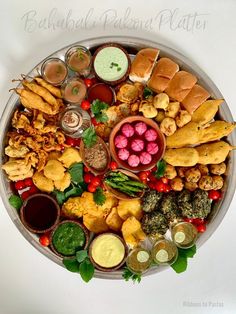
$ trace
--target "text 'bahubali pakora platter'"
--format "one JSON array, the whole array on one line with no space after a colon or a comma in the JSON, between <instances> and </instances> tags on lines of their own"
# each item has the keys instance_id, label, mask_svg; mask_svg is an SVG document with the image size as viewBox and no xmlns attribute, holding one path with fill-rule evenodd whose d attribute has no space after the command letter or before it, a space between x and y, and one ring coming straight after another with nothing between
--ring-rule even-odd
<instances>
[{"instance_id":1,"label":"text 'bahubali pakora platter'","mask_svg":"<svg viewBox=\"0 0 236 314\"><path fill-rule=\"evenodd\" d=\"M134 38L117 37L111 38L104 37L80 42L60 50L48 57L27 74L22 74L12 82L19 81L5 109L1 122L2 159L1 164L1 196L10 216L22 234L41 252L70 271L79 273L85 283L94 277L113 279L122 278L139 282L142 277L170 267L177 273L186 271L188 258L193 258L197 248L207 240L222 220L228 208L235 189L234 159L233 152L235 140L233 133L235 126L229 109L217 88L199 68L179 53L155 42Z\"/></svg>"}]
</instances>

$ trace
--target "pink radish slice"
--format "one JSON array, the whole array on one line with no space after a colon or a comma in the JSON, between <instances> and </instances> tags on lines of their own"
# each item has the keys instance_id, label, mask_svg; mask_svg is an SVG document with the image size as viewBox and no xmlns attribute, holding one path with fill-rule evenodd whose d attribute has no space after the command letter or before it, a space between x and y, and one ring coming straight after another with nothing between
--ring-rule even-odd
<instances>
[{"instance_id":1,"label":"pink radish slice","mask_svg":"<svg viewBox=\"0 0 236 314\"><path fill-rule=\"evenodd\" d=\"M146 140L152 142L150 141L155 141L157 138L157 133L154 129L150 129L146 131L144 137L145 135L145 138Z\"/></svg>"},{"instance_id":2,"label":"pink radish slice","mask_svg":"<svg viewBox=\"0 0 236 314\"><path fill-rule=\"evenodd\" d=\"M115 142L115 146L118 148L125 148L127 146L128 142L127 138L126 137L122 135L118 135L117 137L116 135Z\"/></svg>"},{"instance_id":3,"label":"pink radish slice","mask_svg":"<svg viewBox=\"0 0 236 314\"><path fill-rule=\"evenodd\" d=\"M158 152L159 148L158 144L154 142L149 142L147 145L147 152L152 155L156 154Z\"/></svg>"},{"instance_id":4,"label":"pink radish slice","mask_svg":"<svg viewBox=\"0 0 236 314\"><path fill-rule=\"evenodd\" d=\"M144 141L140 139L134 139L131 143L131 147L133 151L138 152L142 151L144 148Z\"/></svg>"},{"instance_id":5,"label":"pink radish slice","mask_svg":"<svg viewBox=\"0 0 236 314\"><path fill-rule=\"evenodd\" d=\"M128 164L132 167L137 167L139 165L140 161L139 157L136 155L132 154L128 159Z\"/></svg>"},{"instance_id":6,"label":"pink radish slice","mask_svg":"<svg viewBox=\"0 0 236 314\"><path fill-rule=\"evenodd\" d=\"M122 129L122 133L127 137L128 137L128 138L133 136L134 134L134 128L129 124L127 123L123 125L121 131Z\"/></svg>"},{"instance_id":7,"label":"pink radish slice","mask_svg":"<svg viewBox=\"0 0 236 314\"><path fill-rule=\"evenodd\" d=\"M127 160L129 156L130 155L128 150L124 148L120 149L119 149L118 153L118 157L122 160Z\"/></svg>"},{"instance_id":8,"label":"pink radish slice","mask_svg":"<svg viewBox=\"0 0 236 314\"><path fill-rule=\"evenodd\" d=\"M139 122L135 124L135 130L138 135L142 135L146 132L147 128L147 125L143 122Z\"/></svg>"},{"instance_id":9,"label":"pink radish slice","mask_svg":"<svg viewBox=\"0 0 236 314\"><path fill-rule=\"evenodd\" d=\"M142 152L140 155L140 162L145 165L150 164L151 160L152 160L152 156L150 154L146 152Z\"/></svg>"}]
</instances>

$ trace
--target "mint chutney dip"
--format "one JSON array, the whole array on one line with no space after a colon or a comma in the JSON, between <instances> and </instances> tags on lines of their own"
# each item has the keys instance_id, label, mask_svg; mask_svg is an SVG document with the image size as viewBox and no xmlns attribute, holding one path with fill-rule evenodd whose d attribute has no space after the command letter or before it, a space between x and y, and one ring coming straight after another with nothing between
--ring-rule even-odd
<instances>
[{"instance_id":1,"label":"mint chutney dip","mask_svg":"<svg viewBox=\"0 0 236 314\"><path fill-rule=\"evenodd\" d=\"M115 85L123 81L127 78L129 70L130 64L130 59L128 54L123 47L113 44L108 44L102 46L95 52L93 64L94 70L97 77L101 80L108 83L108 84Z\"/></svg>"},{"instance_id":2,"label":"mint chutney dip","mask_svg":"<svg viewBox=\"0 0 236 314\"><path fill-rule=\"evenodd\" d=\"M56 252L64 256L74 256L78 250L83 249L85 246L87 241L86 240L86 235L84 230L82 226L78 223L73 221L68 221L68 220L59 224L55 229L52 235L51 242L53 247Z\"/></svg>"}]
</instances>

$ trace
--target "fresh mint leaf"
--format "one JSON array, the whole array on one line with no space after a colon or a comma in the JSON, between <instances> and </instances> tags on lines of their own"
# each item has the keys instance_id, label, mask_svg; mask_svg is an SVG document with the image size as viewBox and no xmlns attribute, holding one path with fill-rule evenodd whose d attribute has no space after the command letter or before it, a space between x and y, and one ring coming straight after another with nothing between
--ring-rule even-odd
<instances>
[{"instance_id":1,"label":"fresh mint leaf","mask_svg":"<svg viewBox=\"0 0 236 314\"><path fill-rule=\"evenodd\" d=\"M53 193L56 198L57 201L59 205L63 205L63 204L66 200L65 193L57 190L54 190Z\"/></svg>"},{"instance_id":2,"label":"fresh mint leaf","mask_svg":"<svg viewBox=\"0 0 236 314\"><path fill-rule=\"evenodd\" d=\"M85 282L89 282L92 278L94 274L94 267L92 263L90 262L89 258L86 258L79 266L79 272L81 276L81 277Z\"/></svg>"},{"instance_id":3,"label":"fresh mint leaf","mask_svg":"<svg viewBox=\"0 0 236 314\"><path fill-rule=\"evenodd\" d=\"M85 130L82 134L83 141L85 146L88 147L92 147L95 143L96 145L97 140L97 136L95 130L93 126L91 126Z\"/></svg>"},{"instance_id":4,"label":"fresh mint leaf","mask_svg":"<svg viewBox=\"0 0 236 314\"><path fill-rule=\"evenodd\" d=\"M176 273L180 273L184 272L187 268L188 260L188 258L193 258L196 252L196 245L193 246L193 247L186 249L184 249L178 248L178 257L175 263L170 266L175 270Z\"/></svg>"},{"instance_id":5,"label":"fresh mint leaf","mask_svg":"<svg viewBox=\"0 0 236 314\"><path fill-rule=\"evenodd\" d=\"M108 117L104 111L105 110L109 108L108 104L97 99L95 100L94 100L91 106L91 111L94 115L95 118L97 122L105 123L108 119Z\"/></svg>"},{"instance_id":6,"label":"fresh mint leaf","mask_svg":"<svg viewBox=\"0 0 236 314\"><path fill-rule=\"evenodd\" d=\"M65 193L65 197L66 199L70 197L77 196L81 196L83 192L83 189L78 185L79 186L74 186L69 190Z\"/></svg>"},{"instance_id":7,"label":"fresh mint leaf","mask_svg":"<svg viewBox=\"0 0 236 314\"><path fill-rule=\"evenodd\" d=\"M75 258L63 258L63 263L67 270L68 270L72 272L79 272L79 264Z\"/></svg>"},{"instance_id":8,"label":"fresh mint leaf","mask_svg":"<svg viewBox=\"0 0 236 314\"><path fill-rule=\"evenodd\" d=\"M16 209L17 210L19 210L21 207L23 203L22 199L19 196L15 195L11 195L9 199L9 201L10 205Z\"/></svg>"},{"instance_id":9,"label":"fresh mint leaf","mask_svg":"<svg viewBox=\"0 0 236 314\"><path fill-rule=\"evenodd\" d=\"M145 87L143 91L143 97L146 99L154 94L153 93L153 92L150 88L146 87Z\"/></svg>"},{"instance_id":10,"label":"fresh mint leaf","mask_svg":"<svg viewBox=\"0 0 236 314\"><path fill-rule=\"evenodd\" d=\"M158 160L156 167L157 165L157 171L154 173L155 177L159 178L158 179L164 176L164 175L166 168L166 162L164 160L160 160L159 162Z\"/></svg>"},{"instance_id":11,"label":"fresh mint leaf","mask_svg":"<svg viewBox=\"0 0 236 314\"><path fill-rule=\"evenodd\" d=\"M81 250L76 252L76 256L77 262L81 263L82 262L86 259L84 258L87 258L88 254L86 250Z\"/></svg>"},{"instance_id":12,"label":"fresh mint leaf","mask_svg":"<svg viewBox=\"0 0 236 314\"><path fill-rule=\"evenodd\" d=\"M83 163L81 162L77 163L74 163L68 170L71 176L71 178L74 183L78 183L83 182Z\"/></svg>"},{"instance_id":13,"label":"fresh mint leaf","mask_svg":"<svg viewBox=\"0 0 236 314\"><path fill-rule=\"evenodd\" d=\"M94 202L98 205L103 205L105 203L106 199L106 197L104 193L102 188L101 187L97 187L96 191L93 194L93 198Z\"/></svg>"}]
</instances>

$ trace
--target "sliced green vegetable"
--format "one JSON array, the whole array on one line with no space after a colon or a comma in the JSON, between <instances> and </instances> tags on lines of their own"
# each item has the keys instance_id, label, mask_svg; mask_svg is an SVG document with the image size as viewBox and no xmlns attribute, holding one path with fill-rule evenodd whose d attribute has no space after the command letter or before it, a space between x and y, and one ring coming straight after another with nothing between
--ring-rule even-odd
<instances>
[{"instance_id":1,"label":"sliced green vegetable","mask_svg":"<svg viewBox=\"0 0 236 314\"><path fill-rule=\"evenodd\" d=\"M15 195L11 195L9 199L9 201L10 205L16 209L17 210L19 210L21 207L23 203L22 199L19 196Z\"/></svg>"}]
</instances>

